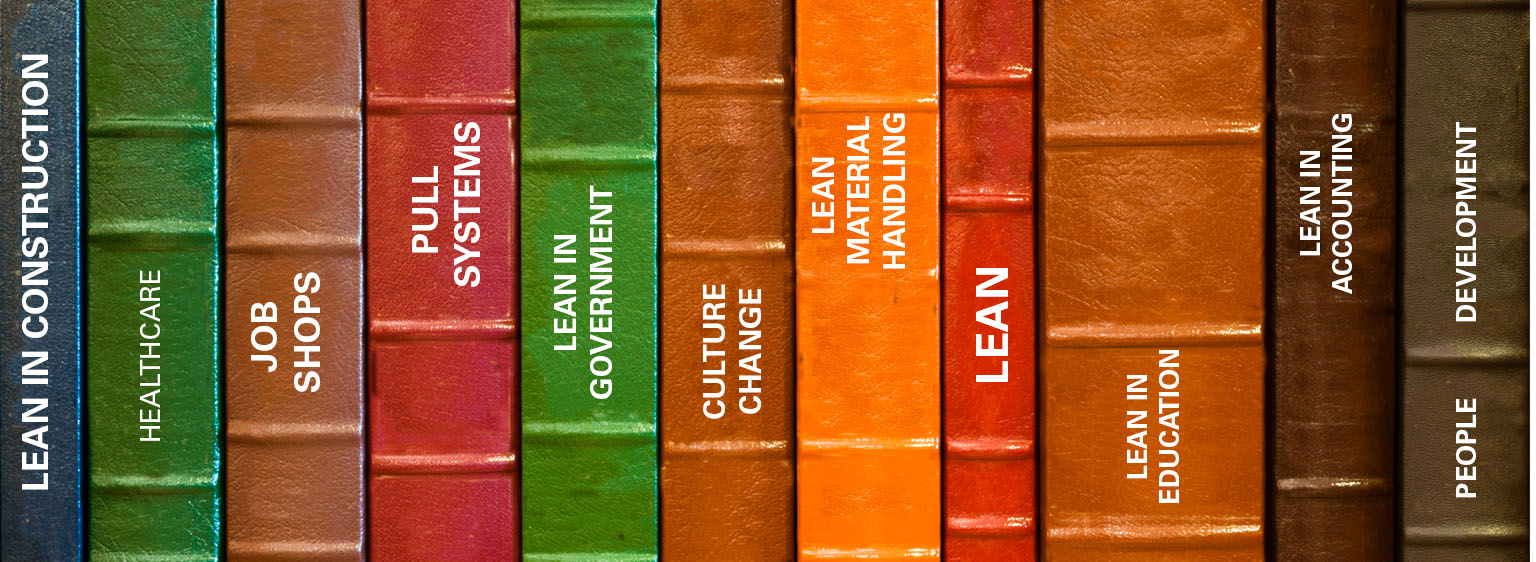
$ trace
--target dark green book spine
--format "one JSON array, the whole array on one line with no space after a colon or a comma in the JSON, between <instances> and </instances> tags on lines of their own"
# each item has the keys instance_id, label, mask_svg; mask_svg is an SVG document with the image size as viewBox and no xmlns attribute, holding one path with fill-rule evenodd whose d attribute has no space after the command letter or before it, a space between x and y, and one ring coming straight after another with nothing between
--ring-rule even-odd
<instances>
[{"instance_id":1,"label":"dark green book spine","mask_svg":"<svg viewBox=\"0 0 1536 562\"><path fill-rule=\"evenodd\" d=\"M88 535L90 558L97 560L218 560L221 540L219 312L219 159L216 0L98 0L85 5L86 326L87 330Z\"/></svg>"},{"instance_id":2,"label":"dark green book spine","mask_svg":"<svg viewBox=\"0 0 1536 562\"><path fill-rule=\"evenodd\" d=\"M522 119L521 284L523 327L522 365L524 556L525 562L656 560L658 547L657 416L657 10L653 0L524 0L520 14Z\"/></svg>"}]
</instances>

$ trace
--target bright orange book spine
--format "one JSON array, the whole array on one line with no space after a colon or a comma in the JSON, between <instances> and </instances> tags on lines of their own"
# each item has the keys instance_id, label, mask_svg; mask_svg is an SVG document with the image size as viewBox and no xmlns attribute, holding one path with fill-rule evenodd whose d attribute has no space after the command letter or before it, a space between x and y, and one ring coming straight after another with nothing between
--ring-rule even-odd
<instances>
[{"instance_id":1,"label":"bright orange book spine","mask_svg":"<svg viewBox=\"0 0 1536 562\"><path fill-rule=\"evenodd\" d=\"M803 0L797 4L797 118L796 259L798 370L798 543L801 561L938 560L940 549L939 365L938 78L938 19L936 0Z\"/></svg>"}]
</instances>

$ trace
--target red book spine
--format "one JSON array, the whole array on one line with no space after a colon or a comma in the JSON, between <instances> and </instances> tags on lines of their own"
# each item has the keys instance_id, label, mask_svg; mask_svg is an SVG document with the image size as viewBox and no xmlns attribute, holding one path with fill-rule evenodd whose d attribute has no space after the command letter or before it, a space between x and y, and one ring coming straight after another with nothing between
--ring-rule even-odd
<instances>
[{"instance_id":1,"label":"red book spine","mask_svg":"<svg viewBox=\"0 0 1536 562\"><path fill-rule=\"evenodd\" d=\"M943 138L944 234L944 440L945 552L947 561L1034 561L1036 556L1034 222L1032 201L1034 181L1034 7L1030 0L946 0L944 16Z\"/></svg>"},{"instance_id":2,"label":"red book spine","mask_svg":"<svg viewBox=\"0 0 1536 562\"><path fill-rule=\"evenodd\" d=\"M515 108L515 3L504 0L369 0L365 10L366 57L367 275L369 326L370 550L373 561L453 560L458 561L504 560L518 551L517 435L514 383L517 370L515 234L516 181L512 149Z\"/></svg>"}]
</instances>

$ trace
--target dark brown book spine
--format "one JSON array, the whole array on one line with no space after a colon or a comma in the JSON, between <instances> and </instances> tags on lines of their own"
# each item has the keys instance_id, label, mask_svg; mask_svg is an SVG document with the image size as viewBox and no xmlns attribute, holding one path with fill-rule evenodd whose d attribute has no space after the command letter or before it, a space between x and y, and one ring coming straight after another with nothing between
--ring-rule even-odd
<instances>
[{"instance_id":1,"label":"dark brown book spine","mask_svg":"<svg viewBox=\"0 0 1536 562\"><path fill-rule=\"evenodd\" d=\"M227 292L224 304L227 317L227 520L229 560L363 560L361 273L361 216L360 7L355 0L308 2L241 0L225 2L225 57L227 108Z\"/></svg>"},{"instance_id":2,"label":"dark brown book spine","mask_svg":"<svg viewBox=\"0 0 1536 562\"><path fill-rule=\"evenodd\" d=\"M1274 188L1274 219L1271 237L1272 415L1270 502L1271 540L1277 561L1385 562L1392 559L1395 380L1396 96L1397 4L1368 0L1277 0L1274 5L1273 141L1270 165Z\"/></svg>"},{"instance_id":3,"label":"dark brown book spine","mask_svg":"<svg viewBox=\"0 0 1536 562\"><path fill-rule=\"evenodd\" d=\"M1402 164L1400 357L1401 483L1399 502L1402 558L1406 562L1461 560L1487 562L1529 560L1528 406L1529 402L1529 4L1522 0L1409 0L1403 7Z\"/></svg>"},{"instance_id":4,"label":"dark brown book spine","mask_svg":"<svg viewBox=\"0 0 1536 562\"><path fill-rule=\"evenodd\" d=\"M794 559L793 387L794 383L793 302L794 162L790 71L793 18L788 1L662 0L660 53L662 253L662 447L661 451L662 559L673 560L785 561Z\"/></svg>"}]
</instances>

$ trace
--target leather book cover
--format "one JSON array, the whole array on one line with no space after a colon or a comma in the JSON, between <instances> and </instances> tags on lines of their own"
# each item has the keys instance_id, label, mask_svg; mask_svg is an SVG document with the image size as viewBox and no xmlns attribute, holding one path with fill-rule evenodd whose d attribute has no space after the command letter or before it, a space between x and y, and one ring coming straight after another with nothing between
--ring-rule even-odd
<instances>
[{"instance_id":1,"label":"leather book cover","mask_svg":"<svg viewBox=\"0 0 1536 562\"><path fill-rule=\"evenodd\" d=\"M1244 0L1177 0L1158 2L1042 0L1041 324L1043 557L1054 562L1264 560L1265 407L1266 5Z\"/></svg>"},{"instance_id":2,"label":"leather book cover","mask_svg":"<svg viewBox=\"0 0 1536 562\"><path fill-rule=\"evenodd\" d=\"M4 440L0 444L0 547L6 561L42 562L82 559L81 373L80 214L79 108L80 6L77 0L18 0L0 4L0 60L6 61L0 84L0 135L7 139L0 156L0 240L0 300L8 304L0 309L0 392L4 406Z\"/></svg>"},{"instance_id":3,"label":"leather book cover","mask_svg":"<svg viewBox=\"0 0 1536 562\"><path fill-rule=\"evenodd\" d=\"M525 0L520 16L524 148L521 211L523 321L528 327L523 344L524 528L523 560L530 562L657 560L659 548L658 414L658 173L657 169L658 55L657 4L652 0Z\"/></svg>"},{"instance_id":4,"label":"leather book cover","mask_svg":"<svg viewBox=\"0 0 1536 562\"><path fill-rule=\"evenodd\" d=\"M1393 559L1395 404L1397 41L1397 4L1367 0L1275 0L1271 171L1274 188L1273 202L1270 327L1272 334L1270 414L1272 420L1269 540L1281 562L1388 562Z\"/></svg>"},{"instance_id":5,"label":"leather book cover","mask_svg":"<svg viewBox=\"0 0 1536 562\"><path fill-rule=\"evenodd\" d=\"M666 0L660 1L660 123L661 278L662 348L661 543L663 559L685 561L782 562L794 559L793 381L794 377L793 146L791 75L793 24L792 4L786 1Z\"/></svg>"},{"instance_id":6,"label":"leather book cover","mask_svg":"<svg viewBox=\"0 0 1536 562\"><path fill-rule=\"evenodd\" d=\"M377 562L431 560L500 561L518 550L519 479L518 475L516 229L517 178L515 169L516 3L503 0L371 0L364 6L366 299L368 316L368 553Z\"/></svg>"},{"instance_id":7,"label":"leather book cover","mask_svg":"<svg viewBox=\"0 0 1536 562\"><path fill-rule=\"evenodd\" d=\"M1409 0L1402 9L1402 161L1400 358L1399 524L1401 561L1409 562L1456 561L1524 561L1529 559L1529 235L1529 4L1522 0Z\"/></svg>"},{"instance_id":8,"label":"leather book cover","mask_svg":"<svg viewBox=\"0 0 1536 562\"><path fill-rule=\"evenodd\" d=\"M944 168L943 243L943 369L944 559L955 562L1032 561L1036 559L1036 480L1034 168L1035 2L1010 0L945 0L943 15L942 151Z\"/></svg>"},{"instance_id":9,"label":"leather book cover","mask_svg":"<svg viewBox=\"0 0 1536 562\"><path fill-rule=\"evenodd\" d=\"M228 560L363 560L363 501L361 185L361 10L357 0L330 0L297 3L285 0L227 0L224 4L226 130L226 320L227 504Z\"/></svg>"},{"instance_id":10,"label":"leather book cover","mask_svg":"<svg viewBox=\"0 0 1536 562\"><path fill-rule=\"evenodd\" d=\"M801 562L874 559L939 560L941 544L940 421L940 327L938 137L938 0L801 0L796 7L796 258L798 543Z\"/></svg>"},{"instance_id":11,"label":"leather book cover","mask_svg":"<svg viewBox=\"0 0 1536 562\"><path fill-rule=\"evenodd\" d=\"M211 0L97 0L84 5L85 242L86 396L89 470L88 557L97 560L214 560L222 547L222 433L220 347L220 136L218 3Z\"/></svg>"}]
</instances>

